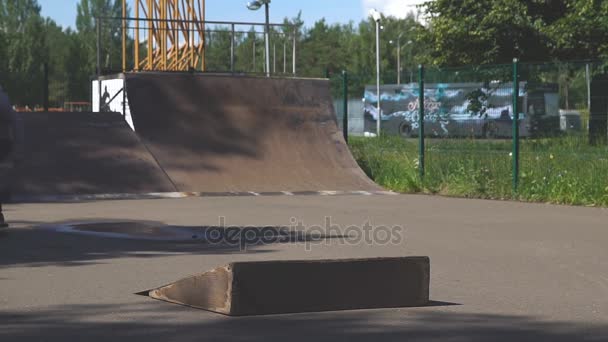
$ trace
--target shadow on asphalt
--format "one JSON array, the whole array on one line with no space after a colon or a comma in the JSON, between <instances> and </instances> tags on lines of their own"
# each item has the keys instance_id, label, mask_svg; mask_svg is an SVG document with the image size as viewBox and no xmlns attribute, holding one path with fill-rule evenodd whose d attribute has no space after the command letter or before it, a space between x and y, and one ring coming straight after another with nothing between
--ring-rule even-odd
<instances>
[{"instance_id":1,"label":"shadow on asphalt","mask_svg":"<svg viewBox=\"0 0 608 342\"><path fill-rule=\"evenodd\" d=\"M440 312L432 307L428 308L352 311L232 318L186 308L149 302L144 304L124 305L86 305L60 306L29 312L0 312L0 317L3 327L0 331L0 339L6 341L39 341L43 336L45 341L110 341L126 339L130 341L217 341L221 340L261 342L278 341L387 341L555 341L608 340L608 326L554 321L543 321L533 317L490 314L475 314L459 312ZM108 319L108 315L118 319Z\"/></svg>"},{"instance_id":2,"label":"shadow on asphalt","mask_svg":"<svg viewBox=\"0 0 608 342\"><path fill-rule=\"evenodd\" d=\"M182 230L192 230L198 232L191 240L179 241L166 241L113 238L60 232L45 228L13 228L0 232L0 267L23 266L31 267L54 266L74 266L87 265L109 259L128 257L143 258L165 257L169 255L204 255L258 253L272 253L272 249L259 250L258 247L282 244L305 244L319 243L332 239L344 238L346 236L310 234L300 231L295 231L285 227L264 226L260 227L217 227L177 226L173 225L170 227ZM135 221L104 219L96 220L91 218L84 220L73 219L69 222L135 222ZM11 225L35 227L43 223L12 221ZM166 226L163 222L145 222L153 225ZM45 226L61 225L65 222L57 222L52 224L44 223Z\"/></svg>"}]
</instances>

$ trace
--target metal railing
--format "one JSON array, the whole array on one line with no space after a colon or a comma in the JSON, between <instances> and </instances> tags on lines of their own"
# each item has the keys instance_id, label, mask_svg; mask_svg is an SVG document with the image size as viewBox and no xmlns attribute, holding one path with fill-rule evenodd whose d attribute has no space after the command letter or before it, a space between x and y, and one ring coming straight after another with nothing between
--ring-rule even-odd
<instances>
[{"instance_id":1,"label":"metal railing","mask_svg":"<svg viewBox=\"0 0 608 342\"><path fill-rule=\"evenodd\" d=\"M255 74L266 73L266 65L262 63L265 52L262 44L265 24L252 22L207 21L121 17L97 17L97 69L99 75L130 71L188 71ZM296 75L297 47L297 29L289 25L281 24L270 24L271 68L270 73L277 75Z\"/></svg>"}]
</instances>

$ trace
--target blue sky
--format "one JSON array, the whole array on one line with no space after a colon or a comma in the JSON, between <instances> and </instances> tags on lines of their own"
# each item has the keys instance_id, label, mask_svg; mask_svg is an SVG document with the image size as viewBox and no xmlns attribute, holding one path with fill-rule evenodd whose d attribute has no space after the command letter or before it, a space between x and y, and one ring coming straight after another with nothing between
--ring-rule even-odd
<instances>
[{"instance_id":1,"label":"blue sky","mask_svg":"<svg viewBox=\"0 0 608 342\"><path fill-rule=\"evenodd\" d=\"M329 23L346 23L352 20L357 22L363 19L370 8L377 8L387 14L402 16L414 8L411 6L423 0L273 0L271 4L271 22L282 22L284 17L295 17L300 9L306 25L310 26L316 21L324 17ZM206 0L207 10L207 20L228 21L239 21L260 22L264 21L263 12L251 12L245 8L246 0ZM68 26L75 27L76 7L78 0L37 0L42 7L42 14L52 18L59 24L64 27Z\"/></svg>"}]
</instances>

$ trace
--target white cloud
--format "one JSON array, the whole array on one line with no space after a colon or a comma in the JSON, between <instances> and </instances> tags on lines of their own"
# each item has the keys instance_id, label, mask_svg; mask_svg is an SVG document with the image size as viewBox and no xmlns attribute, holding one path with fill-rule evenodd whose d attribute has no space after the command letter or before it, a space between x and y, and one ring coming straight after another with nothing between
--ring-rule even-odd
<instances>
[{"instance_id":1,"label":"white cloud","mask_svg":"<svg viewBox=\"0 0 608 342\"><path fill-rule=\"evenodd\" d=\"M362 5L365 17L367 17L370 9L375 8L386 16L392 16L400 18L404 18L411 12L416 13L417 11L416 5L423 4L426 0L362 0Z\"/></svg>"}]
</instances>

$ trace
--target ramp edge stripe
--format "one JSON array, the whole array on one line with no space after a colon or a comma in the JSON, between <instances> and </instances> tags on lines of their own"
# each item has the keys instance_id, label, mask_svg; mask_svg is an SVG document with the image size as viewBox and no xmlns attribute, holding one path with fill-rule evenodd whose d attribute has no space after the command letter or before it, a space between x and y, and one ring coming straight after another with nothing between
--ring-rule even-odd
<instances>
[{"instance_id":1,"label":"ramp edge stripe","mask_svg":"<svg viewBox=\"0 0 608 342\"><path fill-rule=\"evenodd\" d=\"M283 196L362 196L390 196L401 195L400 193L388 191L304 191L300 192L296 191L282 191L280 192L183 192L151 193L133 194L129 193L78 195L58 195L36 196L25 196L17 195L11 196L9 203L26 203L69 202L92 201L117 200L133 200L156 199L176 199L191 198L222 197L260 197Z\"/></svg>"}]
</instances>

